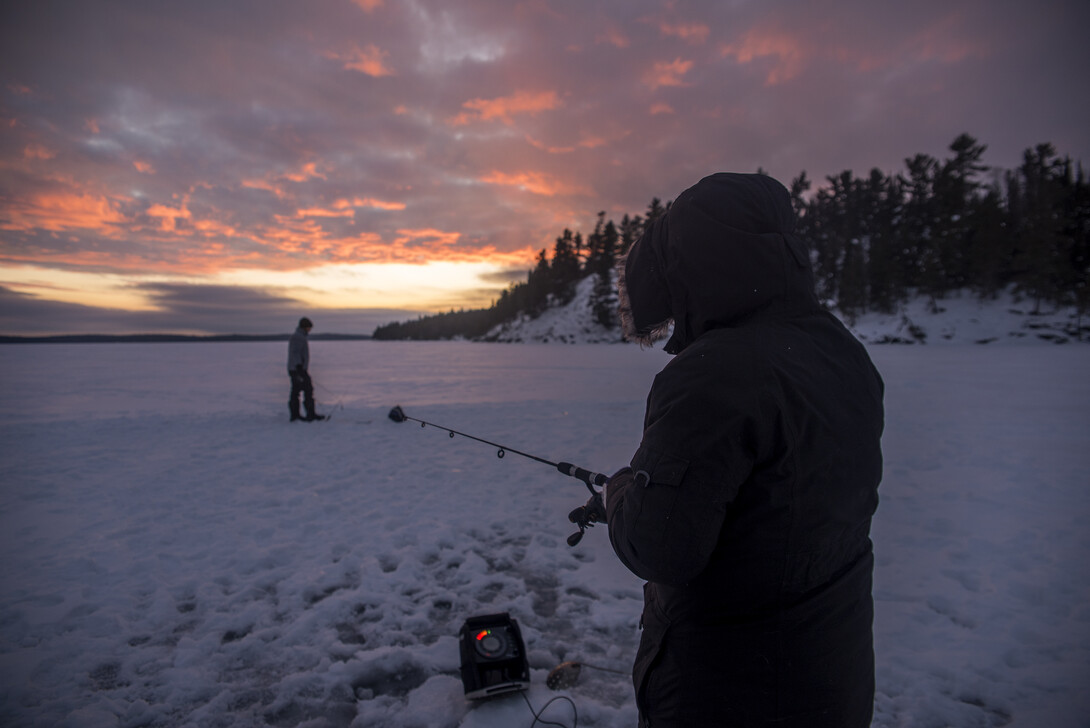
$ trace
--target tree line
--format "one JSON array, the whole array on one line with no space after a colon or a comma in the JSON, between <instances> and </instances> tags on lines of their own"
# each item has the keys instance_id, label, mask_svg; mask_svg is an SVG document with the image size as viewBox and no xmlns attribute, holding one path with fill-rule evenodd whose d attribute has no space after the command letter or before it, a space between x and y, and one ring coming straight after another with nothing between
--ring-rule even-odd
<instances>
[{"instance_id":1,"label":"tree line","mask_svg":"<svg viewBox=\"0 0 1090 728\"><path fill-rule=\"evenodd\" d=\"M1035 309L1044 304L1090 309L1090 185L1081 167L1046 143L1024 150L1022 165L1012 171L989 168L982 161L987 147L966 133L955 138L944 160L920 153L905 160L905 171L888 175L875 168L863 179L848 171L829 177L815 192L804 171L788 186L797 218L797 232L809 243L817 293L825 304L849 317L870 311L891 312L910 298L923 295L934 302L953 292L967 290L982 298L993 298L1006 289L1033 300ZM617 327L613 269L617 260L670 205L655 197L642 215L625 215L618 224L599 212L593 232L587 235L566 229L556 238L551 257L542 248L525 281L510 285L489 308L455 311L379 327L373 334L378 339L480 338L496 326L522 315L537 316L550 306L570 303L578 281L595 275L591 304L595 318L606 328Z\"/></svg>"}]
</instances>

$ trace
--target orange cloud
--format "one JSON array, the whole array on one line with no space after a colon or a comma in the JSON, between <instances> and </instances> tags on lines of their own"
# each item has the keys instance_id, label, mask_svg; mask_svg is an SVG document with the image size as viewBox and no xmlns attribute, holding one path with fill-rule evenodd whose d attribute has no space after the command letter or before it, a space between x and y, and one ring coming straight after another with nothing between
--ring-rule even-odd
<instances>
[{"instance_id":1,"label":"orange cloud","mask_svg":"<svg viewBox=\"0 0 1090 728\"><path fill-rule=\"evenodd\" d=\"M152 164L150 163L139 160L135 160L133 163L134 168L135 168L140 172L146 174L155 174L155 170Z\"/></svg>"},{"instance_id":2,"label":"orange cloud","mask_svg":"<svg viewBox=\"0 0 1090 728\"><path fill-rule=\"evenodd\" d=\"M479 180L491 184L514 187L531 193L549 197L558 195L571 194L584 194L588 192L585 188L575 185L567 184L538 172L522 172L511 174L498 171L493 171Z\"/></svg>"},{"instance_id":3,"label":"orange cloud","mask_svg":"<svg viewBox=\"0 0 1090 728\"><path fill-rule=\"evenodd\" d=\"M351 201L344 199L337 200L334 204L334 209L343 209L349 207L368 207L381 210L394 211L404 210L406 207L405 203L385 201L373 198L355 198Z\"/></svg>"},{"instance_id":4,"label":"orange cloud","mask_svg":"<svg viewBox=\"0 0 1090 728\"><path fill-rule=\"evenodd\" d=\"M6 209L8 219L0 222L0 229L22 231L44 230L54 232L78 230L93 230L105 236L116 236L119 226L129 221L120 210L120 201L104 196L78 192L61 191L43 193L26 200L17 200Z\"/></svg>"},{"instance_id":5,"label":"orange cloud","mask_svg":"<svg viewBox=\"0 0 1090 728\"><path fill-rule=\"evenodd\" d=\"M266 190L273 193L279 198L283 198L285 194L284 190L278 186L266 180L243 180L241 184L246 188Z\"/></svg>"},{"instance_id":6,"label":"orange cloud","mask_svg":"<svg viewBox=\"0 0 1090 728\"><path fill-rule=\"evenodd\" d=\"M570 154L581 148L586 149L594 149L608 144L627 135L626 132L611 136L583 134L579 142L573 145L560 146L556 145L550 145L529 135L525 136L526 141L535 148L550 154Z\"/></svg>"},{"instance_id":7,"label":"orange cloud","mask_svg":"<svg viewBox=\"0 0 1090 728\"><path fill-rule=\"evenodd\" d=\"M672 114L676 113L673 107L666 103L659 102L652 105L650 109L650 115L668 114Z\"/></svg>"},{"instance_id":8,"label":"orange cloud","mask_svg":"<svg viewBox=\"0 0 1090 728\"><path fill-rule=\"evenodd\" d=\"M160 228L163 232L175 232L177 228L177 219L190 220L191 214L187 207L187 203L183 203L181 208L171 208L164 205L155 204L147 209L146 214L150 217L161 219Z\"/></svg>"},{"instance_id":9,"label":"orange cloud","mask_svg":"<svg viewBox=\"0 0 1090 728\"><path fill-rule=\"evenodd\" d=\"M529 135L525 136L526 141L534 147L550 154L567 154L576 151L577 147L573 145L565 146L559 146L549 145L542 141L534 138Z\"/></svg>"},{"instance_id":10,"label":"orange cloud","mask_svg":"<svg viewBox=\"0 0 1090 728\"><path fill-rule=\"evenodd\" d=\"M692 68L693 62L678 58L670 62L658 62L654 64L653 68L644 75L643 82L653 90L663 86L677 87L690 85L683 81L682 77Z\"/></svg>"},{"instance_id":11,"label":"orange cloud","mask_svg":"<svg viewBox=\"0 0 1090 728\"><path fill-rule=\"evenodd\" d=\"M310 217L355 217L355 207L368 207L374 209L393 211L398 211L406 208L405 203L384 201L373 198L354 198L350 200L346 198L335 200L331 209L325 208L306 208L296 210L295 218Z\"/></svg>"},{"instance_id":12,"label":"orange cloud","mask_svg":"<svg viewBox=\"0 0 1090 728\"><path fill-rule=\"evenodd\" d=\"M87 234L126 242L125 250L111 250L97 246L84 250L45 245L31 251L3 250L7 260L87 269L147 273L199 275L240 268L259 268L284 271L299 270L332 263L457 261L523 264L533 257L528 251L499 252L492 246L462 245L462 232L430 228L401 228L387 238L377 231L344 231L338 226L326 229L328 218L352 217L358 207L397 210L405 208L402 203L370 198L344 198L327 207L304 208L241 228L226 222L214 210L205 218L198 218L189 208L188 195L174 203L153 203L137 217L126 216L123 207L136 201L109 197L86 192L65 190L14 202L5 207L0 229L70 236Z\"/></svg>"},{"instance_id":13,"label":"orange cloud","mask_svg":"<svg viewBox=\"0 0 1090 728\"><path fill-rule=\"evenodd\" d=\"M292 173L286 173L280 177L293 182L303 182L313 178L326 179L324 174L316 170L316 163L311 162L304 165L300 172Z\"/></svg>"},{"instance_id":14,"label":"orange cloud","mask_svg":"<svg viewBox=\"0 0 1090 728\"><path fill-rule=\"evenodd\" d=\"M991 52L986 43L975 39L969 41L961 36L965 34L958 26L967 20L957 12L938 20L909 41L910 52L923 60L936 60L948 63L955 63L971 58L986 58Z\"/></svg>"},{"instance_id":15,"label":"orange cloud","mask_svg":"<svg viewBox=\"0 0 1090 728\"><path fill-rule=\"evenodd\" d=\"M707 40L710 30L708 26L702 23L675 24L669 24L664 22L659 25L659 31L665 35L677 37L688 43L697 44L702 44Z\"/></svg>"},{"instance_id":16,"label":"orange cloud","mask_svg":"<svg viewBox=\"0 0 1090 728\"><path fill-rule=\"evenodd\" d=\"M457 244L461 236L461 232L454 232L444 231L432 228L423 228L421 229L400 229L396 231L399 237L394 240L395 245L406 246L426 246L430 248L433 246L450 247Z\"/></svg>"},{"instance_id":17,"label":"orange cloud","mask_svg":"<svg viewBox=\"0 0 1090 728\"><path fill-rule=\"evenodd\" d=\"M487 99L473 99L463 103L463 107L469 110L453 118L450 123L457 125L467 124L474 119L484 121L498 119L508 125L513 124L511 115L526 113L533 114L558 108L561 104L556 91L529 92L519 91L510 96Z\"/></svg>"},{"instance_id":18,"label":"orange cloud","mask_svg":"<svg viewBox=\"0 0 1090 728\"><path fill-rule=\"evenodd\" d=\"M747 64L759 59L772 59L773 66L766 76L765 82L769 87L792 79L802 70L805 59L805 53L801 43L787 33L752 30L739 42L722 46L721 53L723 57L732 57L740 63Z\"/></svg>"},{"instance_id":19,"label":"orange cloud","mask_svg":"<svg viewBox=\"0 0 1090 728\"><path fill-rule=\"evenodd\" d=\"M298 172L287 172L268 176L263 179L256 179L242 180L241 185L246 188L263 190L271 192L281 199L288 195L283 185L277 184L277 181L286 181L300 183L313 179L326 179L326 175L318 171L316 162L306 163Z\"/></svg>"},{"instance_id":20,"label":"orange cloud","mask_svg":"<svg viewBox=\"0 0 1090 728\"><path fill-rule=\"evenodd\" d=\"M609 26L595 37L596 43L606 43L614 46L618 48L626 48L630 46L631 41L623 32L614 26Z\"/></svg>"},{"instance_id":21,"label":"orange cloud","mask_svg":"<svg viewBox=\"0 0 1090 728\"><path fill-rule=\"evenodd\" d=\"M355 212L352 208L330 210L322 208L307 208L296 210L296 217L354 217Z\"/></svg>"},{"instance_id":22,"label":"orange cloud","mask_svg":"<svg viewBox=\"0 0 1090 728\"><path fill-rule=\"evenodd\" d=\"M53 151L40 144L30 144L24 148L23 157L29 159L47 160L52 159L56 156L56 152Z\"/></svg>"},{"instance_id":23,"label":"orange cloud","mask_svg":"<svg viewBox=\"0 0 1090 728\"><path fill-rule=\"evenodd\" d=\"M364 48L355 47L352 51L347 54L327 53L327 57L343 62L343 67L348 70L355 70L375 78L394 75L394 71L384 62L389 54L371 43Z\"/></svg>"},{"instance_id":24,"label":"orange cloud","mask_svg":"<svg viewBox=\"0 0 1090 728\"><path fill-rule=\"evenodd\" d=\"M732 58L742 64L761 62L762 71L766 67L765 84L771 86L787 82L797 77L813 59L831 60L860 72L878 71L911 62L957 63L970 58L986 58L990 52L988 45L963 28L964 19L958 12L951 12L893 45L874 50L858 43L838 43L833 39L815 42L813 29L806 34L771 28L752 29L739 41L722 45L719 50L723 58ZM827 35L832 31L828 28L820 28L817 33Z\"/></svg>"},{"instance_id":25,"label":"orange cloud","mask_svg":"<svg viewBox=\"0 0 1090 728\"><path fill-rule=\"evenodd\" d=\"M216 237L225 239L229 239L239 237L240 233L233 226L210 219L203 219L192 222L192 227L198 232L205 237Z\"/></svg>"},{"instance_id":26,"label":"orange cloud","mask_svg":"<svg viewBox=\"0 0 1090 728\"><path fill-rule=\"evenodd\" d=\"M365 12L369 13L383 5L383 0L352 0L353 3L361 8Z\"/></svg>"}]
</instances>

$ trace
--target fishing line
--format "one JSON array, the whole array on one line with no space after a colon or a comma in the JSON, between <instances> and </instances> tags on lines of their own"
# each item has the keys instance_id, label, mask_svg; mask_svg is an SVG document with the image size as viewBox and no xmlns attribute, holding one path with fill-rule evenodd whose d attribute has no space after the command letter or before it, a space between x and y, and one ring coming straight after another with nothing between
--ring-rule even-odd
<instances>
[{"instance_id":1,"label":"fishing line","mask_svg":"<svg viewBox=\"0 0 1090 728\"><path fill-rule=\"evenodd\" d=\"M438 429L446 430L451 438L458 435L498 448L497 457L502 458L509 452L516 454L553 467L563 474L582 481L593 494L598 493L593 486L603 486L608 482L609 478L603 474L590 471L566 462L556 462L472 435L406 415L400 406L395 406L389 413L389 418L398 423L410 420L420 423L422 428L429 425Z\"/></svg>"},{"instance_id":2,"label":"fishing line","mask_svg":"<svg viewBox=\"0 0 1090 728\"><path fill-rule=\"evenodd\" d=\"M332 411L343 410L344 408L342 403L343 397L336 394L317 381L312 378L312 385L323 391L329 395L330 399L335 399L336 401L331 405Z\"/></svg>"},{"instance_id":3,"label":"fishing line","mask_svg":"<svg viewBox=\"0 0 1090 728\"><path fill-rule=\"evenodd\" d=\"M604 487L610 478L603 474L590 471L566 462L556 462L472 435L406 415L400 406L396 406L389 411L389 418L398 424L410 420L420 423L422 429L428 425L447 431L450 438L459 435L497 448L497 457L503 458L508 451L541 463L554 467L558 472L582 481L600 505L600 492L593 486ZM569 519L579 527L579 531L572 534L567 540L568 545L574 547L580 542L587 528L594 525L594 521L589 517L573 515L577 513L585 514L590 512L581 507L570 514Z\"/></svg>"}]
</instances>

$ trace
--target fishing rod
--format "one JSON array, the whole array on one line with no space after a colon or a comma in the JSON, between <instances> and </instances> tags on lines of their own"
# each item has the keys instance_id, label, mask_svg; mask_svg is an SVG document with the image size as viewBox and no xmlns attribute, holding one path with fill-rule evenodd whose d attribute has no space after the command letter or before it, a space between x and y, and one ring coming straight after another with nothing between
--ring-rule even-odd
<instances>
[{"instance_id":1,"label":"fishing rod","mask_svg":"<svg viewBox=\"0 0 1090 728\"><path fill-rule=\"evenodd\" d=\"M566 462L556 462L472 435L406 415L400 406L396 406L389 411L389 418L398 424L410 420L420 423L421 427L431 426L448 432L450 438L459 435L497 448L497 457L503 458L507 451L553 467L560 473L583 482L594 497L601 494L593 486L603 487L609 480L608 476L587 470ZM586 527L594 524L572 519L580 528L579 532L569 537L568 542L572 547L579 542Z\"/></svg>"},{"instance_id":2,"label":"fishing rod","mask_svg":"<svg viewBox=\"0 0 1090 728\"><path fill-rule=\"evenodd\" d=\"M503 458L507 451L553 467L563 474L581 481L585 484L592 494L597 495L598 493L593 486L603 486L608 482L609 478L603 474L590 471L566 462L554 462L541 457L526 453L504 445L487 440L443 426L406 415L400 406L396 406L389 412L389 418L398 423L410 420L420 423L422 428L429 425L438 429L446 430L451 438L458 435L498 448L497 457Z\"/></svg>"}]
</instances>

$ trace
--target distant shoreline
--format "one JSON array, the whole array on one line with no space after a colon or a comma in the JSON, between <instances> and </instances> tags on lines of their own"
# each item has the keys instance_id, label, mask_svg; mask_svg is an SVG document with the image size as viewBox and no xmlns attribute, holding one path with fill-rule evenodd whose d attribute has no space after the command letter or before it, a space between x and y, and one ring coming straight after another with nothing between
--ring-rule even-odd
<instances>
[{"instance_id":1,"label":"distant shoreline","mask_svg":"<svg viewBox=\"0 0 1090 728\"><path fill-rule=\"evenodd\" d=\"M76 343L176 343L288 341L290 334L257 335L230 334L226 335L203 335L147 334L118 335L77 334L72 335L20 336L0 336L0 344ZM313 334L308 337L316 341L341 341L372 340L371 335L331 334Z\"/></svg>"}]
</instances>

